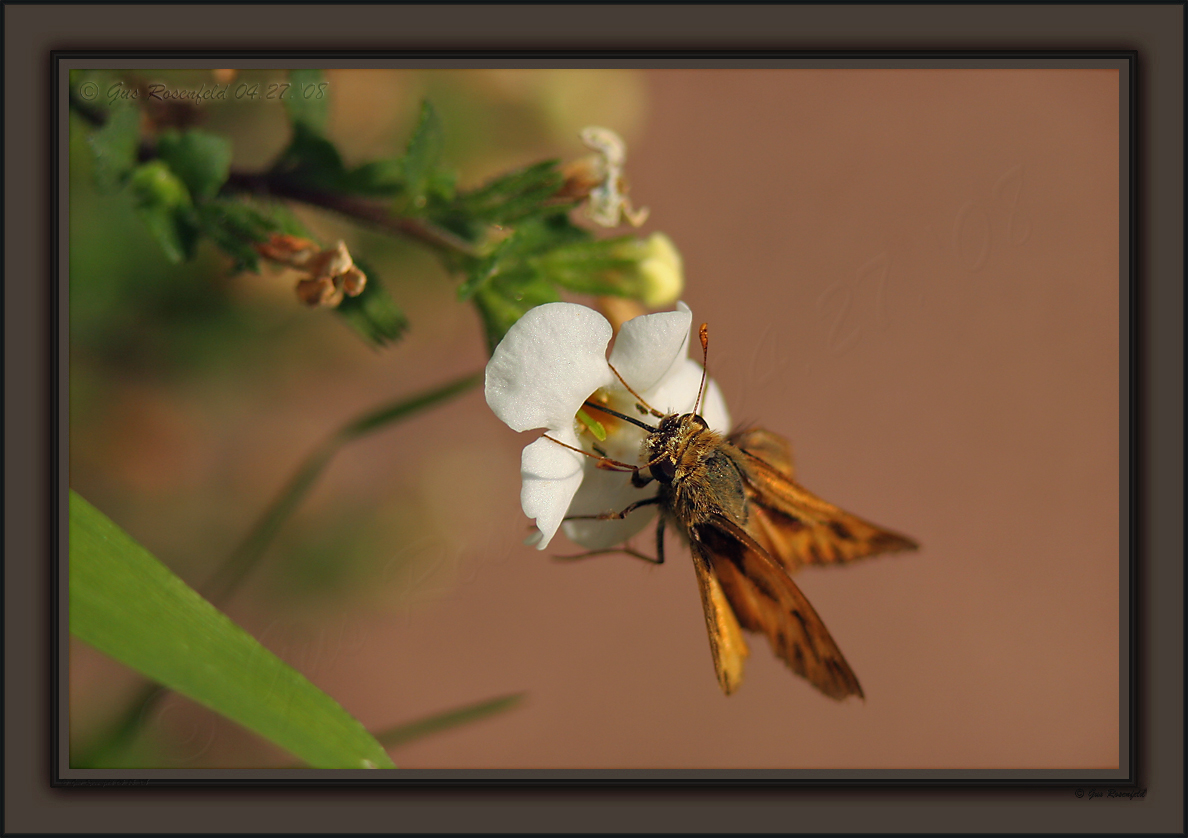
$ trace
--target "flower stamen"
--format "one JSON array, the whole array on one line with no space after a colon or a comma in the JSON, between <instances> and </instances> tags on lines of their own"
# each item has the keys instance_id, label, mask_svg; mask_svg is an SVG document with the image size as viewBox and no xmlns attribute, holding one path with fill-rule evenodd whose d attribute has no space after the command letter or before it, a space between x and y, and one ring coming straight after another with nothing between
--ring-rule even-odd
<instances>
[{"instance_id":1,"label":"flower stamen","mask_svg":"<svg viewBox=\"0 0 1188 838\"><path fill-rule=\"evenodd\" d=\"M583 410L579 410L576 415L577 419L581 422L584 427L590 431L597 440L601 441L605 441L607 437L607 432L603 424L597 421Z\"/></svg>"}]
</instances>

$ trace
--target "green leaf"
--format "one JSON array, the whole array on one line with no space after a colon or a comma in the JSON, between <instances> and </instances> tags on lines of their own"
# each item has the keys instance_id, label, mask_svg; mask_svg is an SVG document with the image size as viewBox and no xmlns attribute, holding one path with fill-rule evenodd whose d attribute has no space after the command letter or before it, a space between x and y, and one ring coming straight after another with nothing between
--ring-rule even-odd
<instances>
[{"instance_id":1,"label":"green leaf","mask_svg":"<svg viewBox=\"0 0 1188 838\"><path fill-rule=\"evenodd\" d=\"M119 187L136 166L140 139L139 130L141 114L138 108L130 105L113 108L109 113L107 121L102 127L90 134L88 139L94 156L96 184L101 191L113 191Z\"/></svg>"},{"instance_id":2,"label":"green leaf","mask_svg":"<svg viewBox=\"0 0 1188 838\"><path fill-rule=\"evenodd\" d=\"M313 235L306 225L297 216L290 207L278 200L267 204L267 218L274 226L274 230L278 232L303 238L312 239Z\"/></svg>"},{"instance_id":3,"label":"green leaf","mask_svg":"<svg viewBox=\"0 0 1188 838\"><path fill-rule=\"evenodd\" d=\"M384 287L371 267L355 259L355 263L368 277L363 291L356 297L345 297L336 309L365 339L378 346L401 338L409 325L406 316Z\"/></svg>"},{"instance_id":4,"label":"green leaf","mask_svg":"<svg viewBox=\"0 0 1188 838\"><path fill-rule=\"evenodd\" d=\"M253 241L264 241L270 232L280 230L280 223L244 201L237 199L216 200L207 201L203 208L204 218L215 221L230 231Z\"/></svg>"},{"instance_id":5,"label":"green leaf","mask_svg":"<svg viewBox=\"0 0 1188 838\"><path fill-rule=\"evenodd\" d=\"M154 236L170 261L178 263L192 256L199 235L189 193L184 183L174 174L166 163L160 160L154 160L137 167L128 181L138 214Z\"/></svg>"},{"instance_id":6,"label":"green leaf","mask_svg":"<svg viewBox=\"0 0 1188 838\"><path fill-rule=\"evenodd\" d=\"M387 158L363 164L349 172L346 179L347 190L355 194L379 197L393 197L405 191L403 162L399 159Z\"/></svg>"},{"instance_id":7,"label":"green leaf","mask_svg":"<svg viewBox=\"0 0 1188 838\"><path fill-rule=\"evenodd\" d=\"M70 491L70 556L70 630L74 636L169 688L187 696L268 739L315 768L394 767L381 745L340 705L275 656L182 581L81 496Z\"/></svg>"},{"instance_id":8,"label":"green leaf","mask_svg":"<svg viewBox=\"0 0 1188 838\"><path fill-rule=\"evenodd\" d=\"M552 200L565 181L555 160L547 160L502 175L474 190L461 194L454 203L454 211L467 218L493 224L510 224L534 215L558 213L558 205Z\"/></svg>"},{"instance_id":9,"label":"green leaf","mask_svg":"<svg viewBox=\"0 0 1188 838\"><path fill-rule=\"evenodd\" d=\"M512 234L499 243L484 259L474 261L467 269L468 278L458 290L459 299L467 300L481 287L499 279L502 290L514 297L524 284L540 280L543 275L537 263L540 256L556 248L576 243L591 241L591 234L573 225L563 211L559 213L554 207L552 216L528 219L517 226Z\"/></svg>"},{"instance_id":10,"label":"green leaf","mask_svg":"<svg viewBox=\"0 0 1188 838\"><path fill-rule=\"evenodd\" d=\"M444 385L384 404L360 414L343 425L305 459L282 490L273 500L235 552L215 573L203 590L216 602L234 590L242 579L256 566L277 533L307 495L338 451L347 443L389 426L454 397L483 382L482 371L453 380Z\"/></svg>"},{"instance_id":11,"label":"green leaf","mask_svg":"<svg viewBox=\"0 0 1188 838\"><path fill-rule=\"evenodd\" d=\"M480 370L431 389L385 403L361 413L341 426L308 455L261 516L233 554L218 568L203 588L204 597L215 602L221 601L238 587L239 583L255 568L278 532L307 495L339 450L350 442L386 428L420 412L436 406L481 384L485 375ZM77 758L72 754L72 763L84 767L98 767L111 764L111 756L122 752L137 735L148 711L166 691L158 685L150 684L137 695L103 735Z\"/></svg>"},{"instance_id":12,"label":"green leaf","mask_svg":"<svg viewBox=\"0 0 1188 838\"><path fill-rule=\"evenodd\" d=\"M589 233L573 226L563 212L549 217L535 218L525 221L484 260L475 260L469 265L468 277L458 290L459 299L471 299L482 317L489 350L493 351L507 331L522 315L535 306L559 300L558 284L541 265L542 257L556 248L589 239Z\"/></svg>"},{"instance_id":13,"label":"green leaf","mask_svg":"<svg viewBox=\"0 0 1188 838\"><path fill-rule=\"evenodd\" d=\"M440 120L430 103L426 100L422 105L419 121L410 139L403 159L404 181L408 196L410 212L420 210L425 206L427 188L438 163L444 143L443 131Z\"/></svg>"},{"instance_id":14,"label":"green leaf","mask_svg":"<svg viewBox=\"0 0 1188 838\"><path fill-rule=\"evenodd\" d=\"M207 235L234 260L234 270L258 270L259 256L251 244L266 240L269 234L280 229L280 224L241 200L235 199L211 199L196 207L196 213L203 233Z\"/></svg>"},{"instance_id":15,"label":"green leaf","mask_svg":"<svg viewBox=\"0 0 1188 838\"><path fill-rule=\"evenodd\" d=\"M531 258L532 263L550 282L578 293L597 295L631 295L633 289L622 278L637 268L637 261L618 254L624 244L634 240L630 235L611 239L588 241L579 241L561 245Z\"/></svg>"},{"instance_id":16,"label":"green leaf","mask_svg":"<svg viewBox=\"0 0 1188 838\"><path fill-rule=\"evenodd\" d=\"M298 69L289 71L290 88L285 91L284 102L292 124L301 124L315 133L323 132L327 122L329 99L326 85L322 71L318 69Z\"/></svg>"},{"instance_id":17,"label":"green leaf","mask_svg":"<svg viewBox=\"0 0 1188 838\"><path fill-rule=\"evenodd\" d=\"M343 191L350 180L340 155L334 144L304 123L298 122L293 125L293 136L289 145L273 167L272 174L286 177L311 187L333 191Z\"/></svg>"},{"instance_id":18,"label":"green leaf","mask_svg":"<svg viewBox=\"0 0 1188 838\"><path fill-rule=\"evenodd\" d=\"M214 197L226 180L230 169L232 150L230 142L222 137L192 129L181 134L175 130L169 130L159 137L157 147L160 156L187 187L194 198L203 199Z\"/></svg>"},{"instance_id":19,"label":"green leaf","mask_svg":"<svg viewBox=\"0 0 1188 838\"><path fill-rule=\"evenodd\" d=\"M376 734L376 738L387 748L402 746L428 735L480 720L512 708L523 700L525 693L516 693L487 700L425 717L416 721L397 726Z\"/></svg>"}]
</instances>

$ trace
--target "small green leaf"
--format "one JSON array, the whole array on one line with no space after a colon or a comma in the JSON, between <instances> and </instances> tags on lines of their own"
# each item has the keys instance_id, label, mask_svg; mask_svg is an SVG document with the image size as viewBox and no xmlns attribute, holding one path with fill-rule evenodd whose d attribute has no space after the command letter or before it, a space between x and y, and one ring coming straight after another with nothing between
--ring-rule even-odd
<instances>
[{"instance_id":1,"label":"small green leaf","mask_svg":"<svg viewBox=\"0 0 1188 838\"><path fill-rule=\"evenodd\" d=\"M152 233L170 261L178 263L192 256L197 239L197 227L193 213L191 199L185 184L171 171L167 164L160 160L154 160L137 167L129 180L129 184L138 214Z\"/></svg>"},{"instance_id":2,"label":"small green leaf","mask_svg":"<svg viewBox=\"0 0 1188 838\"><path fill-rule=\"evenodd\" d=\"M426 185L426 196L431 202L435 201L441 204L447 204L456 198L456 172L439 168L430 175Z\"/></svg>"},{"instance_id":3,"label":"small green leaf","mask_svg":"<svg viewBox=\"0 0 1188 838\"><path fill-rule=\"evenodd\" d=\"M203 232L232 260L231 273L237 273L243 271L259 272L259 255L244 238L234 235L224 228L216 225L205 226Z\"/></svg>"},{"instance_id":4,"label":"small green leaf","mask_svg":"<svg viewBox=\"0 0 1188 838\"><path fill-rule=\"evenodd\" d=\"M297 69L289 71L290 88L286 89L283 99L291 121L295 124L301 124L315 133L323 132L327 122L329 99L327 86L321 69Z\"/></svg>"},{"instance_id":5,"label":"small green leaf","mask_svg":"<svg viewBox=\"0 0 1188 838\"><path fill-rule=\"evenodd\" d=\"M185 184L194 198L203 199L214 197L226 180L230 169L232 150L230 142L219 136L195 130L180 133L175 130L165 131L159 138L157 147L159 155Z\"/></svg>"},{"instance_id":6,"label":"small green leaf","mask_svg":"<svg viewBox=\"0 0 1188 838\"><path fill-rule=\"evenodd\" d=\"M350 171L347 176L347 190L355 194L379 197L390 197L398 195L405 190L403 162L399 159L387 158L366 163Z\"/></svg>"},{"instance_id":7,"label":"small green leaf","mask_svg":"<svg viewBox=\"0 0 1188 838\"><path fill-rule=\"evenodd\" d=\"M424 208L426 200L426 191L439 160L444 143L443 131L440 120L430 103L426 100L422 105L419 121L408 143L403 160L403 174L409 202L409 211L415 212Z\"/></svg>"},{"instance_id":8,"label":"small green leaf","mask_svg":"<svg viewBox=\"0 0 1188 838\"><path fill-rule=\"evenodd\" d=\"M546 160L497 177L477 189L459 195L454 204L455 211L469 218L495 224L509 224L533 215L558 213L558 205L553 200L564 181L556 160Z\"/></svg>"},{"instance_id":9,"label":"small green leaf","mask_svg":"<svg viewBox=\"0 0 1188 838\"><path fill-rule=\"evenodd\" d=\"M298 122L293 125L293 136L289 145L273 167L272 174L286 177L312 187L332 191L342 191L348 182L348 175L338 151L334 144L305 124Z\"/></svg>"},{"instance_id":10,"label":"small green leaf","mask_svg":"<svg viewBox=\"0 0 1188 838\"><path fill-rule=\"evenodd\" d=\"M356 259L355 264L367 275L367 282L362 292L356 297L345 297L336 309L365 339L379 347L402 337L409 325L405 315L383 286L373 269Z\"/></svg>"},{"instance_id":11,"label":"small green leaf","mask_svg":"<svg viewBox=\"0 0 1188 838\"><path fill-rule=\"evenodd\" d=\"M636 261L618 254L625 242L634 241L631 236L600 240L580 241L564 244L532 257L532 262L548 280L555 284L578 293L597 295L623 295L630 296L633 290L622 278L625 274L634 270L637 265Z\"/></svg>"},{"instance_id":12,"label":"small green leaf","mask_svg":"<svg viewBox=\"0 0 1188 838\"><path fill-rule=\"evenodd\" d=\"M270 222L275 225L275 231L286 234L309 239L314 237L308 228L287 204L278 201L267 204L267 217Z\"/></svg>"},{"instance_id":13,"label":"small green leaf","mask_svg":"<svg viewBox=\"0 0 1188 838\"><path fill-rule=\"evenodd\" d=\"M264 647L182 581L81 496L70 491L69 617L71 634L169 688L187 696L281 746L315 768L394 767L381 745L341 706Z\"/></svg>"},{"instance_id":14,"label":"small green leaf","mask_svg":"<svg viewBox=\"0 0 1188 838\"><path fill-rule=\"evenodd\" d=\"M589 241L591 234L571 224L565 214L554 209L551 216L528 219L517 226L512 234L500 242L483 260L474 260L467 270L468 278L458 290L459 299L467 300L480 288L498 278L504 291L514 296L522 285L539 280L544 276L537 264L538 257L556 248L573 243Z\"/></svg>"},{"instance_id":15,"label":"small green leaf","mask_svg":"<svg viewBox=\"0 0 1188 838\"><path fill-rule=\"evenodd\" d=\"M101 191L113 191L119 187L136 166L140 139L139 130L141 113L135 106L127 105L113 108L109 112L107 121L102 127L90 134L88 139L94 156L96 184Z\"/></svg>"},{"instance_id":16,"label":"small green leaf","mask_svg":"<svg viewBox=\"0 0 1188 838\"><path fill-rule=\"evenodd\" d=\"M237 199L215 200L205 202L202 211L204 220L215 223L244 238L254 241L263 241L272 232L280 229L281 224L242 200Z\"/></svg>"},{"instance_id":17,"label":"small green leaf","mask_svg":"<svg viewBox=\"0 0 1188 838\"><path fill-rule=\"evenodd\" d=\"M258 269L259 258L251 243L266 240L268 234L280 226L240 200L215 200L206 201L195 209L203 231L207 235L235 261L234 270L248 269L254 271Z\"/></svg>"}]
</instances>

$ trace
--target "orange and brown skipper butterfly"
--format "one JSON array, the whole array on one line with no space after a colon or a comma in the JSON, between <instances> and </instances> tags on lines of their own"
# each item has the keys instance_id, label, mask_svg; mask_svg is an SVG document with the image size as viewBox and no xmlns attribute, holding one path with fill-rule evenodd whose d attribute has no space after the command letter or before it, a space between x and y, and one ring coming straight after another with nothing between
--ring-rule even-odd
<instances>
[{"instance_id":1,"label":"orange and brown skipper butterfly","mask_svg":"<svg viewBox=\"0 0 1188 838\"><path fill-rule=\"evenodd\" d=\"M639 488L656 481L658 494L618 511L585 518L621 519L643 505L659 506L656 560L630 550L623 551L658 563L664 561L663 536L666 525L675 528L690 548L702 599L717 679L726 695L739 687L748 650L741 629L766 635L775 653L794 671L830 697L864 696L859 682L820 617L788 574L803 565L839 563L880 553L916 549L918 545L909 538L868 523L813 495L795 482L790 447L784 439L768 431L753 428L724 435L714 432L696 411L700 395L692 413L665 415L641 403L659 422L655 427L588 400L584 405L633 423L649 431L642 448L647 461L642 467L600 458L599 467L630 471L632 484ZM703 357L707 354L707 326L700 328Z\"/></svg>"}]
</instances>

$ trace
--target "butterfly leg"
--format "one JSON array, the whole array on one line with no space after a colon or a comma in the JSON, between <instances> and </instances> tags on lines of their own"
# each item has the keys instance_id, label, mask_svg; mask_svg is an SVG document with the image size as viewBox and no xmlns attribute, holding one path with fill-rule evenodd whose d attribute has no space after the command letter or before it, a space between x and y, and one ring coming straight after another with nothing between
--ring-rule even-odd
<instances>
[{"instance_id":1,"label":"butterfly leg","mask_svg":"<svg viewBox=\"0 0 1188 838\"><path fill-rule=\"evenodd\" d=\"M582 559L598 555L604 555L618 553L622 553L639 559L652 564L659 564L663 563L663 558L653 558L631 548L625 547L620 547L588 551L580 554L566 555L555 555L551 558L568 561Z\"/></svg>"},{"instance_id":2,"label":"butterfly leg","mask_svg":"<svg viewBox=\"0 0 1188 838\"><path fill-rule=\"evenodd\" d=\"M654 478L648 475L643 475L639 469L636 469L633 473L631 479L632 485L636 488L642 488L644 487L654 480Z\"/></svg>"},{"instance_id":3,"label":"butterfly leg","mask_svg":"<svg viewBox=\"0 0 1188 838\"><path fill-rule=\"evenodd\" d=\"M557 559L572 560L586 558L591 556L618 553L623 553L635 557L653 564L660 564L664 563L662 538L663 520L661 519L658 532L661 533L658 537L659 557L654 559L628 547L622 547L594 550L579 554L573 555L553 556ZM631 512L640 507L655 504L660 501L658 496L631 503L628 507L617 513L605 513L594 515L582 515L568 516L563 520L616 520L624 518Z\"/></svg>"},{"instance_id":4,"label":"butterfly leg","mask_svg":"<svg viewBox=\"0 0 1188 838\"><path fill-rule=\"evenodd\" d=\"M634 502L619 512L607 512L594 515L580 515L566 516L563 520L567 521L574 520L621 520L636 509L645 506L659 503L659 497L657 496Z\"/></svg>"}]
</instances>

